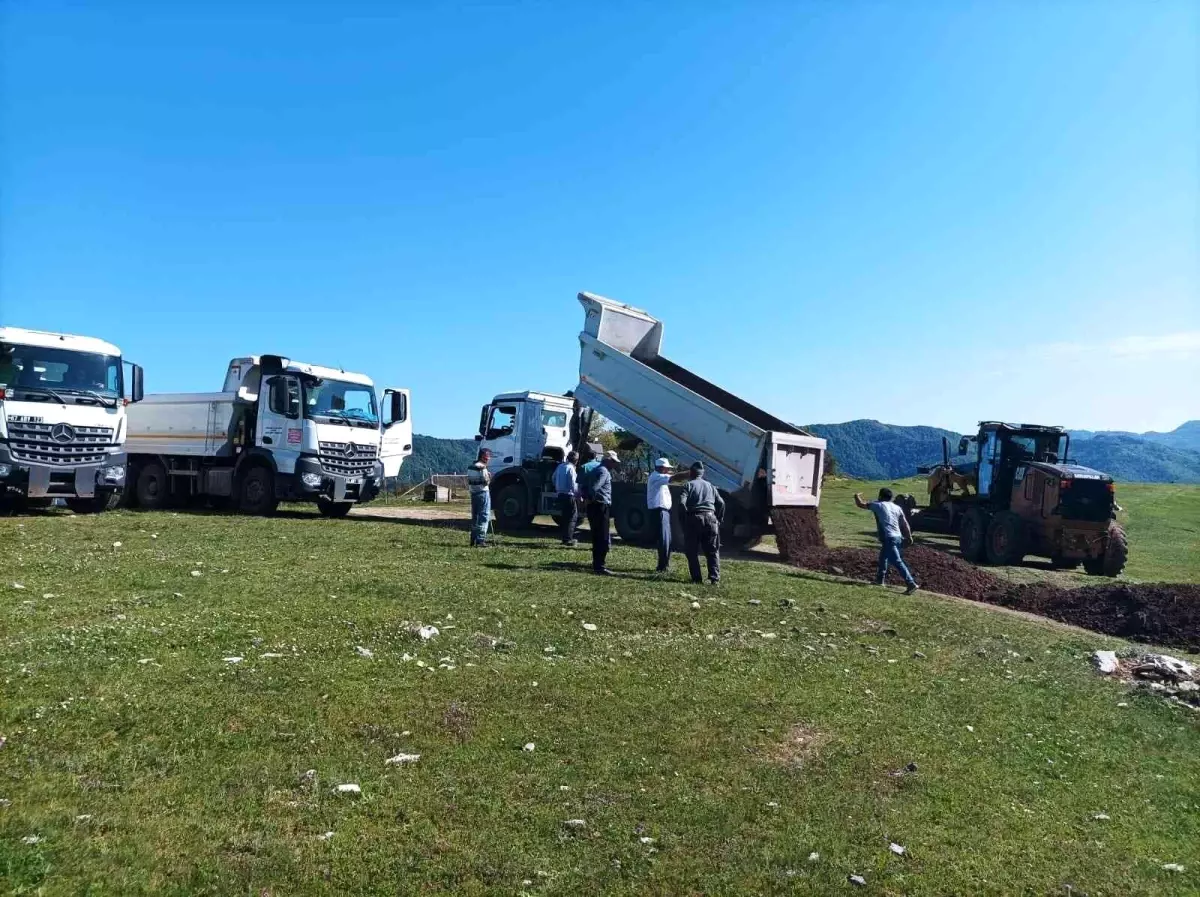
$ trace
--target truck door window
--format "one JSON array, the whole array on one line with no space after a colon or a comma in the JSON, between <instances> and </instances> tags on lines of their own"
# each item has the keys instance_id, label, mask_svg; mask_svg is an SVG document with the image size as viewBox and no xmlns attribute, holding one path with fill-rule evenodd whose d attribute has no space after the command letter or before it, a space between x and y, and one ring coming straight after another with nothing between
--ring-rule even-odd
<instances>
[{"instance_id":1,"label":"truck door window","mask_svg":"<svg viewBox=\"0 0 1200 897\"><path fill-rule=\"evenodd\" d=\"M515 406L497 406L492 409L486 439L495 439L510 435L515 431L515 419L517 410Z\"/></svg>"},{"instance_id":2,"label":"truck door window","mask_svg":"<svg viewBox=\"0 0 1200 897\"><path fill-rule=\"evenodd\" d=\"M383 416L383 423L385 427L390 426L395 423L404 422L408 416L408 410L407 395L401 392L388 393L385 400L382 408ZM400 406L399 412L396 416L392 414L392 404L394 396L399 396L396 400Z\"/></svg>"},{"instance_id":3,"label":"truck door window","mask_svg":"<svg viewBox=\"0 0 1200 897\"><path fill-rule=\"evenodd\" d=\"M293 378L275 377L270 380L268 405L271 412L295 419L299 418L301 404L299 384Z\"/></svg>"},{"instance_id":4,"label":"truck door window","mask_svg":"<svg viewBox=\"0 0 1200 897\"><path fill-rule=\"evenodd\" d=\"M544 409L542 415L542 423L544 427L552 428L565 429L568 424L568 414L564 411Z\"/></svg>"}]
</instances>

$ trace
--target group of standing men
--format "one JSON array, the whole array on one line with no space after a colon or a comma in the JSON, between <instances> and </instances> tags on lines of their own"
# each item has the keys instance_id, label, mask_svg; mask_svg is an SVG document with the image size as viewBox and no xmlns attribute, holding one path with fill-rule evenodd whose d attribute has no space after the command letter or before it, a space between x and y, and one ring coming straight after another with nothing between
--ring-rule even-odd
<instances>
[{"instance_id":1,"label":"group of standing men","mask_svg":"<svg viewBox=\"0 0 1200 897\"><path fill-rule=\"evenodd\" d=\"M686 480L680 494L687 560L693 583L702 583L700 553L705 555L709 584L716 585L720 578L720 529L726 506L717 489L704 478L704 464L697 460L686 472L676 473L667 458L658 458L646 486L646 506L657 519L658 574L667 574L672 550L672 484ZM591 534L593 573L603 576L615 575L606 565L611 542L611 513L613 498L613 471L620 463L618 455L611 450L579 466L579 453L571 451L554 471L553 480L563 545L574 548L579 504L583 502ZM472 547L485 545L490 515L490 450L483 449L467 474L472 507L471 542Z\"/></svg>"}]
</instances>

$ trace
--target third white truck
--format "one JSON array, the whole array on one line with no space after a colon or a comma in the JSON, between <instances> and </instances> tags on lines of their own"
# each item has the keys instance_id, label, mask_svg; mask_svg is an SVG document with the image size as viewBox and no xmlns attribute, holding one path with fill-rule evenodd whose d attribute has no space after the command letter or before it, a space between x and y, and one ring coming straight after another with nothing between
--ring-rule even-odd
<instances>
[{"instance_id":1,"label":"third white truck","mask_svg":"<svg viewBox=\"0 0 1200 897\"><path fill-rule=\"evenodd\" d=\"M276 355L237 357L229 363L221 392L148 395L130 416L127 446L130 469L129 506L156 509L204 496L212 505L260 515L273 513L280 501L313 502L325 517L342 517L357 503L371 501L383 487L386 479L397 476L404 458L413 452L408 389L385 389L380 403L372 380L365 375L296 361Z\"/></svg>"}]
</instances>

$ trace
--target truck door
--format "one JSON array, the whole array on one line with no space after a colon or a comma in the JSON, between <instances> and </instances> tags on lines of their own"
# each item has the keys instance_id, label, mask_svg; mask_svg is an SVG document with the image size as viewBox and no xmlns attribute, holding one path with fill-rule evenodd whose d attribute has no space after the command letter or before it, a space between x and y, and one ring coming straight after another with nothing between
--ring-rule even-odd
<instances>
[{"instance_id":1,"label":"truck door","mask_svg":"<svg viewBox=\"0 0 1200 897\"><path fill-rule=\"evenodd\" d=\"M384 476L390 478L398 476L404 459L412 454L412 424L410 414L410 393L409 389L389 388L384 390L381 418L382 427L380 457L384 470Z\"/></svg>"},{"instance_id":2,"label":"truck door","mask_svg":"<svg viewBox=\"0 0 1200 897\"><path fill-rule=\"evenodd\" d=\"M492 404L483 437L481 448L489 448L493 454L488 469L495 471L520 463L518 419L521 403L517 402Z\"/></svg>"},{"instance_id":3,"label":"truck door","mask_svg":"<svg viewBox=\"0 0 1200 897\"><path fill-rule=\"evenodd\" d=\"M978 472L978 493L982 496L991 496L995 469L998 463L998 443L997 432L993 430L986 433L983 440L978 444L979 459Z\"/></svg>"},{"instance_id":4,"label":"truck door","mask_svg":"<svg viewBox=\"0 0 1200 897\"><path fill-rule=\"evenodd\" d=\"M266 379L266 388L260 395L257 432L257 444L272 453L279 473L292 474L300 454L302 437L301 402L300 382L296 376L281 374Z\"/></svg>"}]
</instances>

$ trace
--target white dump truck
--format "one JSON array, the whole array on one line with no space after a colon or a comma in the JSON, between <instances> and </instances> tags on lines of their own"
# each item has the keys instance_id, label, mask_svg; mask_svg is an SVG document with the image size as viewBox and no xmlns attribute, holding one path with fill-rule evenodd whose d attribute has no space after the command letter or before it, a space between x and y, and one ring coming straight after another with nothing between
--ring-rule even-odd
<instances>
[{"instance_id":1,"label":"white dump truck","mask_svg":"<svg viewBox=\"0 0 1200 897\"><path fill-rule=\"evenodd\" d=\"M130 416L128 445L131 486L126 504L154 510L203 496L214 506L233 508L249 514L271 514L280 501L315 502L323 516L343 517L354 504L374 499L387 479L398 475L403 459L413 452L408 389L386 389L380 404L371 378L361 374L298 362L274 354L236 358L229 363L222 392L148 395Z\"/></svg>"},{"instance_id":2,"label":"white dump truck","mask_svg":"<svg viewBox=\"0 0 1200 897\"><path fill-rule=\"evenodd\" d=\"M142 399L143 377L142 367L123 363L119 347L96 338L0 326L0 509L47 505L61 497L77 514L105 510L125 486L127 469L124 447L128 402ZM132 368L127 382L124 367Z\"/></svg>"},{"instance_id":3,"label":"white dump truck","mask_svg":"<svg viewBox=\"0 0 1200 897\"><path fill-rule=\"evenodd\" d=\"M499 527L519 528L528 524L535 513L552 513L554 497L549 473L571 448L580 445L595 411L658 451L686 465L698 460L706 465L706 477L724 493L727 504L722 540L735 548L754 545L767 530L773 507L816 507L819 503L826 442L720 388L660 355L663 324L643 311L588 292L577 296L585 311L585 328L580 334L579 384L570 397L538 393L511 393L496 397L483 411L478 441L494 453L491 464L493 501ZM614 485L613 518L621 537L629 542L653 542L653 520L646 507L644 485L618 482ZM672 530L682 534L681 520Z\"/></svg>"}]
</instances>

